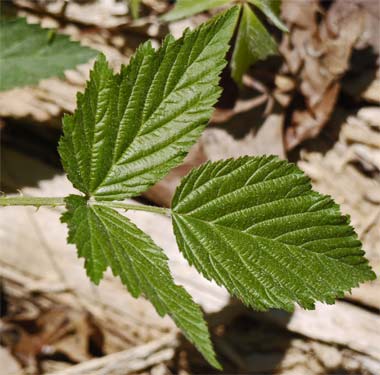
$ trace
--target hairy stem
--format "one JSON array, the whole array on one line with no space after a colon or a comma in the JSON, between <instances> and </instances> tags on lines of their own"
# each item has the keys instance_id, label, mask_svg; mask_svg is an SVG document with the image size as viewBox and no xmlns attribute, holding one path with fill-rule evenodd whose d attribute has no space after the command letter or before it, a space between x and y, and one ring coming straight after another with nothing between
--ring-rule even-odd
<instances>
[{"instance_id":1,"label":"hairy stem","mask_svg":"<svg viewBox=\"0 0 380 375\"><path fill-rule=\"evenodd\" d=\"M171 210L168 208L159 207L153 206L141 205L137 205L129 204L121 202L96 202L97 205L100 205L108 207L117 208L128 210L143 211L154 213L162 214L163 215L170 216Z\"/></svg>"},{"instance_id":2,"label":"hairy stem","mask_svg":"<svg viewBox=\"0 0 380 375\"><path fill-rule=\"evenodd\" d=\"M59 206L65 206L64 197L41 197L19 196L12 196L8 197L3 195L0 199L0 206L33 206L37 207L44 206L50 206L54 207Z\"/></svg>"},{"instance_id":3,"label":"hairy stem","mask_svg":"<svg viewBox=\"0 0 380 375\"><path fill-rule=\"evenodd\" d=\"M54 207L61 206L65 206L64 197L41 197L19 196L2 196L0 199L0 206L36 206L34 207L49 206ZM92 201L91 204L94 204L114 208L118 208L128 210L143 211L161 214L163 215L170 216L170 209L166 208L152 206L142 205L137 205L120 202L96 201Z\"/></svg>"}]
</instances>

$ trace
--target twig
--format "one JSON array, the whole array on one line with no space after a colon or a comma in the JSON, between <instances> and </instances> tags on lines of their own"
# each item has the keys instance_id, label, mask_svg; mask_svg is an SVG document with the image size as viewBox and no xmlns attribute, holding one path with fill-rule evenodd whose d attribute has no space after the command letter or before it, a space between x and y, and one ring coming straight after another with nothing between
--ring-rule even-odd
<instances>
[{"instance_id":1,"label":"twig","mask_svg":"<svg viewBox=\"0 0 380 375\"><path fill-rule=\"evenodd\" d=\"M170 360L174 355L175 349L178 344L178 340L175 334L169 334L159 339L151 342L134 348L119 352L110 354L106 356L87 361L64 370L49 374L52 375L106 375L126 375L136 371L140 371L161 362Z\"/></svg>"}]
</instances>

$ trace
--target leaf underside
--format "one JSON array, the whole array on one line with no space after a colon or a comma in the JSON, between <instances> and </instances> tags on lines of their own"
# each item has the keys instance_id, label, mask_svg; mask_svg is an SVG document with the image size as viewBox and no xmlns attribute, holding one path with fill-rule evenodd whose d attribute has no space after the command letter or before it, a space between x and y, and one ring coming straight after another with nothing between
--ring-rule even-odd
<instances>
[{"instance_id":1,"label":"leaf underside","mask_svg":"<svg viewBox=\"0 0 380 375\"><path fill-rule=\"evenodd\" d=\"M97 285L102 278L104 272L109 265L115 276L119 276L133 297L137 298L142 294L151 301L160 315L169 314L188 339L195 344L200 351L212 365L219 368L210 340L208 330L199 306L193 302L191 297L184 288L176 285L173 280L169 270L165 254L145 233L140 230L127 218L110 208L98 205L95 203L90 205L84 197L73 195L66 198L67 211L62 217L62 221L68 224L69 230L68 242L76 245L78 249L78 255L85 258L85 265L89 278Z\"/></svg>"},{"instance_id":2,"label":"leaf underside","mask_svg":"<svg viewBox=\"0 0 380 375\"><path fill-rule=\"evenodd\" d=\"M260 9L272 22L276 27L285 32L288 32L288 29L285 24L281 21L279 17L281 12L281 0L248 0L248 2L254 5Z\"/></svg>"},{"instance_id":3,"label":"leaf underside","mask_svg":"<svg viewBox=\"0 0 380 375\"><path fill-rule=\"evenodd\" d=\"M60 142L59 150L65 170L74 186L89 196L94 196L96 200L113 200L136 196L160 180L174 167L181 163L192 145L196 142L212 114L213 106L220 95L219 76L226 63L224 58L237 21L239 9L237 5L191 32L187 30L181 39L175 40L170 36L165 39L161 48L156 51L149 41L140 47L127 67L122 67L120 74L114 75L102 55L97 61L92 72L84 94L78 94L78 107L73 115L64 117L64 135Z\"/></svg>"},{"instance_id":4,"label":"leaf underside","mask_svg":"<svg viewBox=\"0 0 380 375\"><path fill-rule=\"evenodd\" d=\"M55 76L62 77L65 70L74 68L79 64L85 63L91 58L95 57L97 52L89 48L81 46L78 42L70 41L69 36L57 34L53 35L51 30L41 28L38 24L28 24L24 18L17 18L15 19L1 19L0 24L0 91L8 90L12 88L36 84L42 79Z\"/></svg>"},{"instance_id":5,"label":"leaf underside","mask_svg":"<svg viewBox=\"0 0 380 375\"><path fill-rule=\"evenodd\" d=\"M249 6L246 3L243 8L242 16L240 22L236 41L231 62L231 66L232 76L237 83L241 83L243 74L246 72L249 67L259 60L263 60L269 56L277 53L277 46L274 40Z\"/></svg>"},{"instance_id":6,"label":"leaf underside","mask_svg":"<svg viewBox=\"0 0 380 375\"><path fill-rule=\"evenodd\" d=\"M236 295L246 304L260 310L271 308L293 309L294 303L311 310L317 300L333 304L335 299L361 282L375 278L361 249L361 244L349 223L349 217L341 215L338 207L331 198L312 191L309 179L294 165L273 157L244 157L239 159L207 163L189 174L178 187L172 203L174 230L179 248L190 263L207 278L225 286L231 294Z\"/></svg>"},{"instance_id":7,"label":"leaf underside","mask_svg":"<svg viewBox=\"0 0 380 375\"><path fill-rule=\"evenodd\" d=\"M161 18L165 21L173 21L188 17L201 12L222 6L226 4L231 3L231 0L195 0L197 1L191 0L178 0L174 8L169 12Z\"/></svg>"}]
</instances>

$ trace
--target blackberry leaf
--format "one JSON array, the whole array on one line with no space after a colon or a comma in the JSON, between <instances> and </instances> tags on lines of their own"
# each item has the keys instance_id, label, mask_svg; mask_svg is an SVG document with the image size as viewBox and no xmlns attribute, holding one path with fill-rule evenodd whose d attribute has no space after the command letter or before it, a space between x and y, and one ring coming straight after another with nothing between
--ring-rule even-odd
<instances>
[{"instance_id":1,"label":"blackberry leaf","mask_svg":"<svg viewBox=\"0 0 380 375\"><path fill-rule=\"evenodd\" d=\"M246 304L260 310L271 308L293 309L294 302L310 310L316 301L331 303L361 282L375 278L361 249L361 244L349 223L349 217L341 215L337 205L328 197L312 191L309 179L294 165L271 156L267 157L248 157L208 163L190 172L177 189L172 204L174 230L179 248L190 263L207 278L223 285Z\"/></svg>"},{"instance_id":2,"label":"blackberry leaf","mask_svg":"<svg viewBox=\"0 0 380 375\"><path fill-rule=\"evenodd\" d=\"M177 325L187 337L213 366L220 368L214 353L206 324L199 306L192 299L185 289L175 284L170 273L165 254L148 236L134 225L130 220L111 208L100 205L95 202L89 203L84 197L72 195L66 198L67 212L63 214L62 221L68 224L69 230L68 242L77 245L79 257L85 257L85 268L90 279L97 285L102 278L104 272L109 266L112 270L114 275L119 277L133 297L137 298L142 294L151 301L160 315L169 314Z\"/></svg>"},{"instance_id":3,"label":"blackberry leaf","mask_svg":"<svg viewBox=\"0 0 380 375\"><path fill-rule=\"evenodd\" d=\"M64 135L61 139L59 149L63 164L73 185L89 196L93 196L97 200L113 200L136 196L160 180L174 167L181 163L191 147L199 137L208 121L221 91L218 86L219 76L226 63L224 58L229 46L240 8L236 6L192 31L186 31L182 39L174 40L172 36L167 37L159 50L155 50L149 42L142 45L138 50L127 67L122 67L120 74L114 75L108 66L104 56L100 56L94 67L84 94L79 94L77 110L72 116L64 116Z\"/></svg>"},{"instance_id":4,"label":"blackberry leaf","mask_svg":"<svg viewBox=\"0 0 380 375\"><path fill-rule=\"evenodd\" d=\"M65 35L57 34L52 30L45 29L35 24L28 24L24 18L8 19L5 18L0 20L0 91L8 90L12 88L37 84L42 79L49 78L55 76L62 77L65 70L74 68L79 64L85 63L91 58L95 57L97 52L87 47L81 46L78 42L70 41L69 37Z\"/></svg>"}]
</instances>

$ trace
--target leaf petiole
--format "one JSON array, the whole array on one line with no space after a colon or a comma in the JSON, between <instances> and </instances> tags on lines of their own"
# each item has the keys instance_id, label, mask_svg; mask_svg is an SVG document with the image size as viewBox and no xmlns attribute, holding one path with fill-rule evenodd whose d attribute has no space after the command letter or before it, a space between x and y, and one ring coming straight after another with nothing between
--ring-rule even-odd
<instances>
[{"instance_id":1,"label":"leaf petiole","mask_svg":"<svg viewBox=\"0 0 380 375\"><path fill-rule=\"evenodd\" d=\"M116 208L128 210L141 211L156 213L167 216L171 217L171 209L169 208L160 207L144 205L137 205L120 202L112 201L113 202L104 201L100 202L95 200L95 204L101 206L105 206L111 208Z\"/></svg>"},{"instance_id":2,"label":"leaf petiole","mask_svg":"<svg viewBox=\"0 0 380 375\"><path fill-rule=\"evenodd\" d=\"M0 206L33 206L37 207L44 206L52 206L50 207L64 206L65 202L63 197L41 197L19 196L0 196Z\"/></svg>"},{"instance_id":3,"label":"leaf petiole","mask_svg":"<svg viewBox=\"0 0 380 375\"><path fill-rule=\"evenodd\" d=\"M33 206L37 207L46 206L54 207L61 206L65 206L65 198L61 197L41 197L19 196L2 196L0 199L0 206ZM93 205L104 206L111 208L118 208L126 210L144 211L148 212L161 214L166 216L170 216L171 210L167 208L152 206L144 205L140 205L130 204L122 202L97 201L89 201L89 203Z\"/></svg>"}]
</instances>

